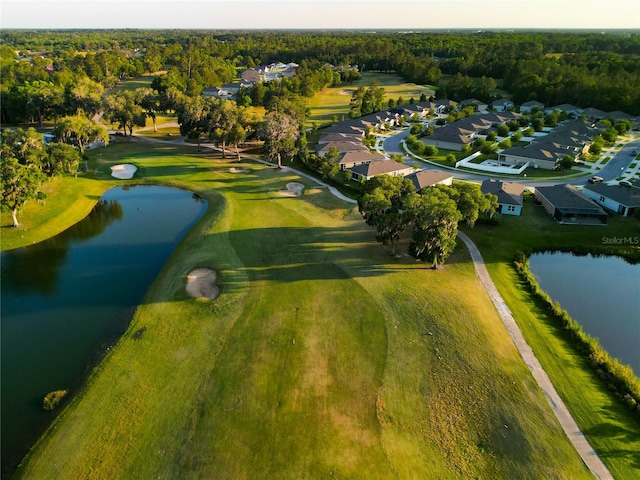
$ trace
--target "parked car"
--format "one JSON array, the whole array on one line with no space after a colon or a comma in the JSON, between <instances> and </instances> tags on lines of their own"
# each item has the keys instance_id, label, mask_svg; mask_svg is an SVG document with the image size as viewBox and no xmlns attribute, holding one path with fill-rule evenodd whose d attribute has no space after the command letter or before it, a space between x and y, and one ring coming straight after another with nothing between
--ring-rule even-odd
<instances>
[{"instance_id":1,"label":"parked car","mask_svg":"<svg viewBox=\"0 0 640 480\"><path fill-rule=\"evenodd\" d=\"M626 187L632 187L632 186L631 182L624 180L621 181L620 180L618 185Z\"/></svg>"},{"instance_id":2,"label":"parked car","mask_svg":"<svg viewBox=\"0 0 640 480\"><path fill-rule=\"evenodd\" d=\"M603 181L603 178L598 176L592 176L588 181L588 183L593 184L599 183Z\"/></svg>"}]
</instances>

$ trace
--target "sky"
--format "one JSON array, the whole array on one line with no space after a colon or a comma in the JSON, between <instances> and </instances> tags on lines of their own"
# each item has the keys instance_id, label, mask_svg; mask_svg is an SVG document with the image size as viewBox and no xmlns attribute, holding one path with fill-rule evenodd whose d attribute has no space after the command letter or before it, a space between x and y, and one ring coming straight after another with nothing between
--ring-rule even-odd
<instances>
[{"instance_id":1,"label":"sky","mask_svg":"<svg viewBox=\"0 0 640 480\"><path fill-rule=\"evenodd\" d=\"M640 0L356 0L116 0L0 0L0 29L17 28L52 29L74 28L209 29L444 29L450 28L493 29L532 29L543 28L566 29L640 29Z\"/></svg>"}]
</instances>

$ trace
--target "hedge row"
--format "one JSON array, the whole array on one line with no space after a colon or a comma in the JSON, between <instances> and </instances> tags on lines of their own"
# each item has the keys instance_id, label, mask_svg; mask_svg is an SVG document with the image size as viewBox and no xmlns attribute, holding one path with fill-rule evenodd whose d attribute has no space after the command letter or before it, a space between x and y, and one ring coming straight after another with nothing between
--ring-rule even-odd
<instances>
[{"instance_id":1,"label":"hedge row","mask_svg":"<svg viewBox=\"0 0 640 480\"><path fill-rule=\"evenodd\" d=\"M640 419L640 379L635 376L631 367L622 364L616 359L610 356L599 343L597 339L585 333L582 328L558 303L553 301L546 292L541 289L536 279L530 271L528 255L519 250L516 254L514 261L515 267L521 279L535 298L545 304L549 315L561 325L576 350L584 357L595 372L604 382L608 389L627 407L631 410L636 418Z\"/></svg>"}]
</instances>

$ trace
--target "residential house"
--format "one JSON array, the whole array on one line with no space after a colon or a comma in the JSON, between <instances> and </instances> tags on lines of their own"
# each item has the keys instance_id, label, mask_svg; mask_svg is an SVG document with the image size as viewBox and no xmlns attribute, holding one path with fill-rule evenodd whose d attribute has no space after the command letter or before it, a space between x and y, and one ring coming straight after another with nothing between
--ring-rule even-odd
<instances>
[{"instance_id":1,"label":"residential house","mask_svg":"<svg viewBox=\"0 0 640 480\"><path fill-rule=\"evenodd\" d=\"M603 225L607 223L607 213L598 205L574 187L565 183L564 185L558 185L537 187L534 194L536 199L541 202L546 211L559 223L564 224Z\"/></svg>"},{"instance_id":2,"label":"residential house","mask_svg":"<svg viewBox=\"0 0 640 480\"><path fill-rule=\"evenodd\" d=\"M320 136L317 142L320 145L333 142L350 141L355 141L360 142L363 136L359 133L350 134L344 133L333 133L329 132L331 133L326 133Z\"/></svg>"},{"instance_id":3,"label":"residential house","mask_svg":"<svg viewBox=\"0 0 640 480\"><path fill-rule=\"evenodd\" d=\"M356 141L340 141L336 142L331 142L316 146L316 154L319 156L324 156L332 149L336 148L339 154L343 154L349 152L369 152L369 150L362 142Z\"/></svg>"},{"instance_id":4,"label":"residential house","mask_svg":"<svg viewBox=\"0 0 640 480\"><path fill-rule=\"evenodd\" d=\"M456 110L458 103L454 101L447 99L441 99L439 100L435 100L432 102L428 102L432 105L429 107L434 109L435 113L439 115Z\"/></svg>"},{"instance_id":5,"label":"residential house","mask_svg":"<svg viewBox=\"0 0 640 480\"><path fill-rule=\"evenodd\" d=\"M576 118L584 112L581 108L571 104L561 104L559 105L553 106L545 109L543 113L548 114L558 111L565 113L569 117L574 117Z\"/></svg>"},{"instance_id":6,"label":"residential house","mask_svg":"<svg viewBox=\"0 0 640 480\"><path fill-rule=\"evenodd\" d=\"M607 113L602 110L593 107L589 107L582 110L582 116L586 117L590 122L597 122L607 117Z\"/></svg>"},{"instance_id":7,"label":"residential house","mask_svg":"<svg viewBox=\"0 0 640 480\"><path fill-rule=\"evenodd\" d=\"M640 207L640 181L637 181L630 187L619 185L609 185L602 183L584 185L583 194L604 207L626 217L633 215L636 210Z\"/></svg>"},{"instance_id":8,"label":"residential house","mask_svg":"<svg viewBox=\"0 0 640 480\"><path fill-rule=\"evenodd\" d=\"M261 77L260 73L255 69L251 68L252 69L247 69L242 72L241 77L243 81L249 83L254 84L259 82L262 80Z\"/></svg>"},{"instance_id":9,"label":"residential house","mask_svg":"<svg viewBox=\"0 0 640 480\"><path fill-rule=\"evenodd\" d=\"M548 170L553 170L557 168L560 161L568 155L576 160L580 154L580 150L576 147L572 148L552 141L539 141L531 142L528 146L507 148L498 154L498 161L510 164L524 164L528 162L533 168L540 168Z\"/></svg>"},{"instance_id":10,"label":"residential house","mask_svg":"<svg viewBox=\"0 0 640 480\"><path fill-rule=\"evenodd\" d=\"M432 170L420 170L420 171L412 173L406 176L413 182L416 192L420 192L423 188L432 187L438 184L441 184L449 186L453 184L453 176L442 171Z\"/></svg>"},{"instance_id":11,"label":"residential house","mask_svg":"<svg viewBox=\"0 0 640 480\"><path fill-rule=\"evenodd\" d=\"M323 133L326 134L341 133L347 135L356 135L360 137L364 137L366 130L369 125L356 119L349 119L330 126L323 130Z\"/></svg>"},{"instance_id":12,"label":"residential house","mask_svg":"<svg viewBox=\"0 0 640 480\"><path fill-rule=\"evenodd\" d=\"M472 145L475 138L475 132L461 128L453 123L436 129L431 135L420 138L420 140L427 145L433 145L440 149L463 151L467 145Z\"/></svg>"},{"instance_id":13,"label":"residential house","mask_svg":"<svg viewBox=\"0 0 640 480\"><path fill-rule=\"evenodd\" d=\"M476 112L486 113L488 109L488 104L474 98L467 99L463 100L459 103L458 109L462 109L468 106L472 106Z\"/></svg>"},{"instance_id":14,"label":"residential house","mask_svg":"<svg viewBox=\"0 0 640 480\"><path fill-rule=\"evenodd\" d=\"M504 182L499 180L487 179L481 185L481 190L483 194L490 193L496 195L498 198L499 213L507 215L520 215L524 201L524 185L511 182Z\"/></svg>"},{"instance_id":15,"label":"residential house","mask_svg":"<svg viewBox=\"0 0 640 480\"><path fill-rule=\"evenodd\" d=\"M381 161L374 161L369 163L357 165L346 170L352 171L352 180L356 181L367 180L378 175L405 176L413 172L413 167L390 160L383 160Z\"/></svg>"},{"instance_id":16,"label":"residential house","mask_svg":"<svg viewBox=\"0 0 640 480\"><path fill-rule=\"evenodd\" d=\"M378 161L386 160L386 158L383 154L379 153L372 153L368 151L353 151L344 153L342 157L338 162L341 170L345 170L354 167L354 166L373 162Z\"/></svg>"},{"instance_id":17,"label":"residential house","mask_svg":"<svg viewBox=\"0 0 640 480\"><path fill-rule=\"evenodd\" d=\"M541 111L545 108L543 103L538 101L533 100L523 103L520 107L520 113L526 113L531 112L535 110Z\"/></svg>"},{"instance_id":18,"label":"residential house","mask_svg":"<svg viewBox=\"0 0 640 480\"><path fill-rule=\"evenodd\" d=\"M508 110L514 107L514 103L511 100L503 98L503 99L494 100L491 104L493 110L497 111L498 112L503 112Z\"/></svg>"}]
</instances>

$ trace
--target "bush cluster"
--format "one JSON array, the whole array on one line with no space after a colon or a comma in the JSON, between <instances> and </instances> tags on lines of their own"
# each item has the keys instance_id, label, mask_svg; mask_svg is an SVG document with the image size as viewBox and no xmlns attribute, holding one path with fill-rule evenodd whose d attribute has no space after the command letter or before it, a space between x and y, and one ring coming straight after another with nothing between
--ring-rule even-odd
<instances>
[{"instance_id":1,"label":"bush cluster","mask_svg":"<svg viewBox=\"0 0 640 480\"><path fill-rule=\"evenodd\" d=\"M520 251L515 254L514 265L522 281L537 300L541 301L546 306L548 314L559 323L566 333L571 343L584 358L602 380L606 386L626 407L630 409L636 418L640 420L640 379L634 375L633 371L629 366L621 364L617 359L613 358L602 348L597 339L586 334L582 328L558 303L553 301L546 292L542 290L534 276L530 271L528 256L525 252Z\"/></svg>"},{"instance_id":2,"label":"bush cluster","mask_svg":"<svg viewBox=\"0 0 640 480\"><path fill-rule=\"evenodd\" d=\"M43 400L43 409L47 411L51 411L57 406L64 396L66 396L68 392L67 390L58 390L47 393Z\"/></svg>"}]
</instances>

